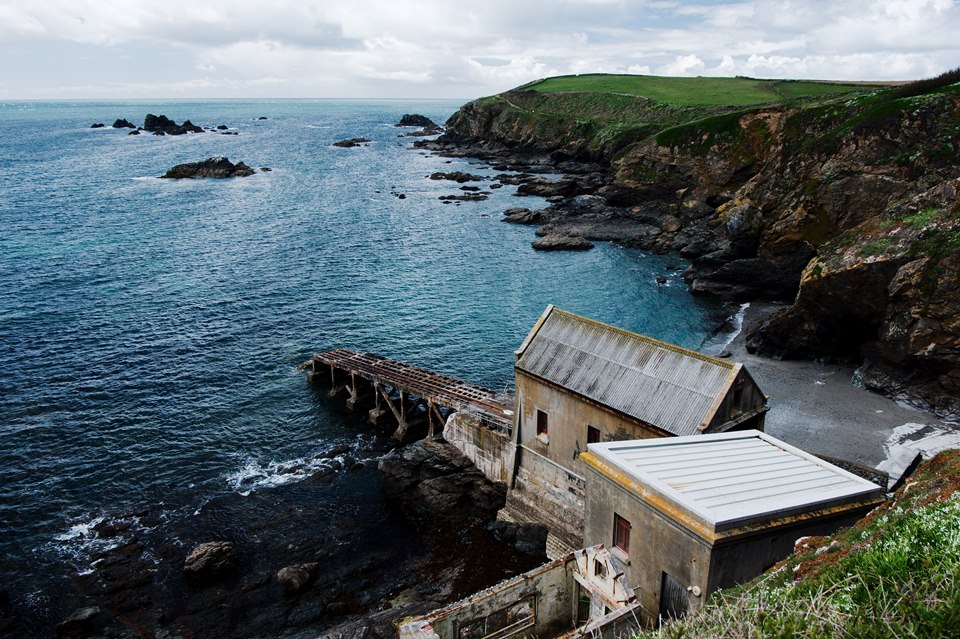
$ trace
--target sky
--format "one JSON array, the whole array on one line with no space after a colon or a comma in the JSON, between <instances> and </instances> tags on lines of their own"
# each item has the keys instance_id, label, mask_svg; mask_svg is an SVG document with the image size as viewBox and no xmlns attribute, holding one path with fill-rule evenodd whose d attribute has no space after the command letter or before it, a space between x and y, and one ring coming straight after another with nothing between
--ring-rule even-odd
<instances>
[{"instance_id":1,"label":"sky","mask_svg":"<svg viewBox=\"0 0 960 639\"><path fill-rule=\"evenodd\" d=\"M953 0L699 0L415 0L0 0L0 99L248 98L472 98L492 94L544 77L587 72L851 80L909 80L932 76L960 65L960 9Z\"/></svg>"}]
</instances>

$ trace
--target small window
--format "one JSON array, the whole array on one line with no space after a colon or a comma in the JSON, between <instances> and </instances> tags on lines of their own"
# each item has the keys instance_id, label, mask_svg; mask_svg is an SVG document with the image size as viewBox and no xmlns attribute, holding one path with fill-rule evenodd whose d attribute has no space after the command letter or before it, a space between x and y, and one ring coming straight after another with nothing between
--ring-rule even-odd
<instances>
[{"instance_id":1,"label":"small window","mask_svg":"<svg viewBox=\"0 0 960 639\"><path fill-rule=\"evenodd\" d=\"M546 437L548 434L548 414L538 409L537 412L537 435Z\"/></svg>"},{"instance_id":2,"label":"small window","mask_svg":"<svg viewBox=\"0 0 960 639\"><path fill-rule=\"evenodd\" d=\"M594 559L594 573L596 577L602 578L606 578L606 563L598 559Z\"/></svg>"},{"instance_id":3,"label":"small window","mask_svg":"<svg viewBox=\"0 0 960 639\"><path fill-rule=\"evenodd\" d=\"M592 443L599 443L601 440L601 433L599 429L588 425L587 430L587 441L588 445Z\"/></svg>"},{"instance_id":4,"label":"small window","mask_svg":"<svg viewBox=\"0 0 960 639\"><path fill-rule=\"evenodd\" d=\"M629 553L629 545L631 524L625 519L614 512L614 535L613 533L614 546L620 549L625 553Z\"/></svg>"}]
</instances>

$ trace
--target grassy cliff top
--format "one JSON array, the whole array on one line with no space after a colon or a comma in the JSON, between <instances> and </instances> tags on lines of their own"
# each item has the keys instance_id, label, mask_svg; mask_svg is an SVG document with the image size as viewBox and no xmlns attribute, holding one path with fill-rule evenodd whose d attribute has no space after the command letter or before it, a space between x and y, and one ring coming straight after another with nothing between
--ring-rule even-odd
<instances>
[{"instance_id":1,"label":"grassy cliff top","mask_svg":"<svg viewBox=\"0 0 960 639\"><path fill-rule=\"evenodd\" d=\"M728 78L708 77L668 77L633 75L586 74L582 75L552 77L526 85L520 88L543 93L578 92L583 93L609 93L649 98L665 104L681 106L746 106L809 97L840 94L883 86L881 83L852 83L846 84L818 81L796 80L766 80L741 77Z\"/></svg>"}]
</instances>

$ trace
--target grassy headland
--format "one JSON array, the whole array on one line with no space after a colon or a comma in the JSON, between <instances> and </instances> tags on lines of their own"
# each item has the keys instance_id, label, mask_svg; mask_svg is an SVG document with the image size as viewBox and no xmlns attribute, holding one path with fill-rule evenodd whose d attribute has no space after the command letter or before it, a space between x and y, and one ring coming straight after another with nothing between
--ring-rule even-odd
<instances>
[{"instance_id":1,"label":"grassy headland","mask_svg":"<svg viewBox=\"0 0 960 639\"><path fill-rule=\"evenodd\" d=\"M797 80L766 80L742 77L667 77L636 75L585 74L570 76L557 76L526 85L522 89L546 93L558 93L565 92L617 94L648 98L667 104L682 106L747 106L765 103L774 103L789 99L841 94L876 87L881 84L850 84Z\"/></svg>"}]
</instances>

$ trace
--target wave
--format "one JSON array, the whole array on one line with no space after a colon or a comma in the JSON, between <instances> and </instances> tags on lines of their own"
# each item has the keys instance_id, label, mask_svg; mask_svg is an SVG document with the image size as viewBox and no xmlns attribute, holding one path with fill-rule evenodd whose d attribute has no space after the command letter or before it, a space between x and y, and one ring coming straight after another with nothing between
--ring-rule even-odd
<instances>
[{"instance_id":1,"label":"wave","mask_svg":"<svg viewBox=\"0 0 960 639\"><path fill-rule=\"evenodd\" d=\"M274 488L302 481L315 476L332 476L337 473L355 467L356 465L378 460L381 455L371 454L369 447L373 442L372 437L369 441L361 435L355 444L341 444L315 455L280 461L264 461L246 457L239 468L223 477L230 489L242 496L247 496L257 490Z\"/></svg>"},{"instance_id":2,"label":"wave","mask_svg":"<svg viewBox=\"0 0 960 639\"><path fill-rule=\"evenodd\" d=\"M137 536L154 529L162 522L166 520L166 514L162 512L150 524L145 521L147 512L113 517L101 513L85 515L73 521L66 530L54 536L50 546L54 553L70 561L77 569L79 575L91 574L101 559L91 559L130 542Z\"/></svg>"},{"instance_id":3,"label":"wave","mask_svg":"<svg viewBox=\"0 0 960 639\"><path fill-rule=\"evenodd\" d=\"M737 337L741 333L746 312L750 305L749 302L741 304L737 312L730 316L717 327L701 342L699 350L709 355L718 355L724 352Z\"/></svg>"}]
</instances>

